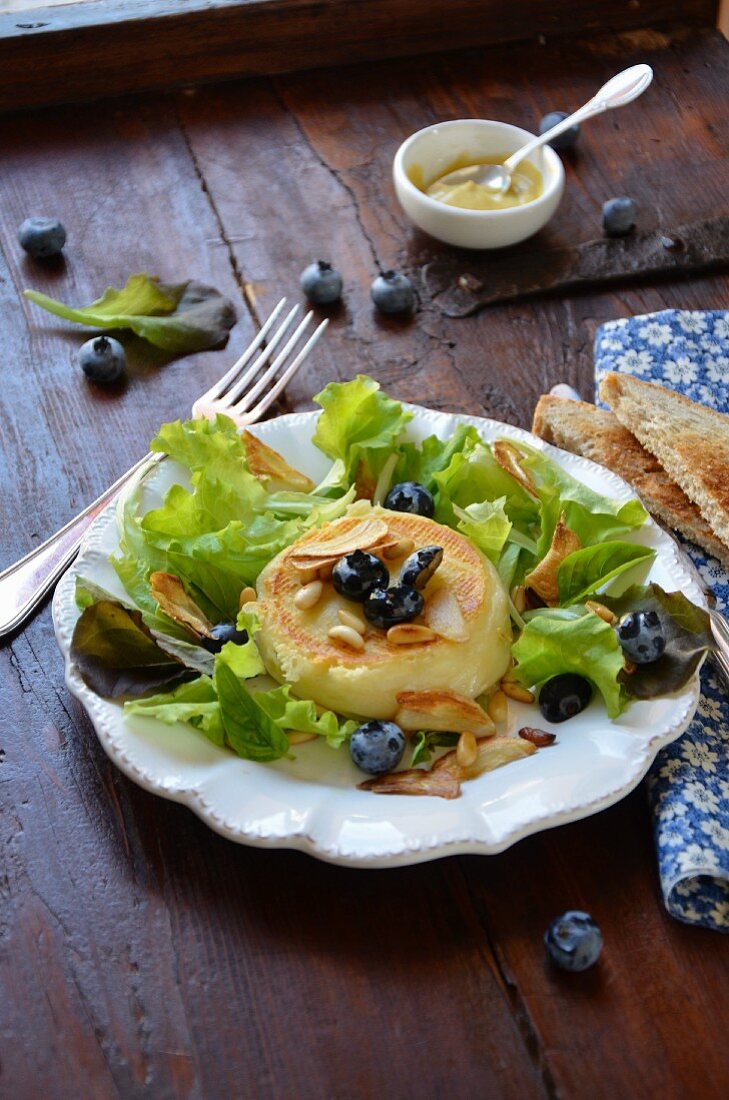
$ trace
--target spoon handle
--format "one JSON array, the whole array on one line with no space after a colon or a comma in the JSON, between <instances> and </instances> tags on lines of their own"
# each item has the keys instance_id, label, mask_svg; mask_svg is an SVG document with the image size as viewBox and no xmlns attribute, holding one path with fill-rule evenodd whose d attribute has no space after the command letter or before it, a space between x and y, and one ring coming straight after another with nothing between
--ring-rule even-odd
<instances>
[{"instance_id":1,"label":"spoon handle","mask_svg":"<svg viewBox=\"0 0 729 1100\"><path fill-rule=\"evenodd\" d=\"M543 134L535 138L505 160L503 167L507 172L512 173L517 165L535 150L550 141L576 124L614 108L625 105L641 95L652 81L653 73L649 65L639 64L623 71L612 78L583 106Z\"/></svg>"}]
</instances>

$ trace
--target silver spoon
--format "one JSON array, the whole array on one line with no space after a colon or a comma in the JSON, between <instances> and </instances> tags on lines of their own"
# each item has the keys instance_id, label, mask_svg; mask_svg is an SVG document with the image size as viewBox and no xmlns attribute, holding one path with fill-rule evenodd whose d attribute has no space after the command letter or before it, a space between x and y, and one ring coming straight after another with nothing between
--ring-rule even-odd
<instances>
[{"instance_id":1,"label":"silver spoon","mask_svg":"<svg viewBox=\"0 0 729 1100\"><path fill-rule=\"evenodd\" d=\"M542 135L538 136L510 156L500 165L473 165L450 172L439 179L438 183L457 185L471 181L487 188L495 194L504 194L511 186L512 174L519 163L537 149L574 125L604 112L627 104L642 94L653 80L653 70L646 64L638 64L623 71L612 78L582 107Z\"/></svg>"}]
</instances>

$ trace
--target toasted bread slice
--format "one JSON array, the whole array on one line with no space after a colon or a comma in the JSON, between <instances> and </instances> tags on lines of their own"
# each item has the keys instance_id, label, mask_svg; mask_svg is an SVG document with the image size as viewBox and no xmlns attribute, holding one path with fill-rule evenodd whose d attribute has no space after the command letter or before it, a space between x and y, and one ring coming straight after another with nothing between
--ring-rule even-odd
<instances>
[{"instance_id":1,"label":"toasted bread slice","mask_svg":"<svg viewBox=\"0 0 729 1100\"><path fill-rule=\"evenodd\" d=\"M600 390L601 396L618 418L660 462L666 471L698 507L706 522L725 545L729 545L729 418L659 385L641 381L631 376L612 372L605 377Z\"/></svg>"},{"instance_id":2,"label":"toasted bread slice","mask_svg":"<svg viewBox=\"0 0 729 1100\"><path fill-rule=\"evenodd\" d=\"M701 514L698 508L669 476L659 462L618 420L614 414L587 403L545 395L540 398L535 410L532 430L547 442L606 466L631 484L652 514L702 547L729 568L729 550L714 533Z\"/></svg>"}]
</instances>

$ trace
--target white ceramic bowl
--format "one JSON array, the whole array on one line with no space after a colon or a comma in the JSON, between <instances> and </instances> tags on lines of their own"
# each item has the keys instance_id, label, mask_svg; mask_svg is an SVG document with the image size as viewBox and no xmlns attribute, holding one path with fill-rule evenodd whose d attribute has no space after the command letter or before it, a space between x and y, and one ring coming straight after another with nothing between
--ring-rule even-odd
<instances>
[{"instance_id":1,"label":"white ceramic bowl","mask_svg":"<svg viewBox=\"0 0 729 1100\"><path fill-rule=\"evenodd\" d=\"M425 187L447 171L456 160L464 155L476 163L480 158L503 154L507 156L524 145L535 136L518 127L492 120L464 119L438 123L416 132L399 147L394 160L393 171L396 194L405 212L418 227L435 238L449 244L472 249L500 248L517 243L538 232L556 212L564 189L564 169L558 156L550 147L544 146L528 159L543 175L543 192L538 198L521 206L492 211L470 210L450 206L426 195L412 180L419 177Z\"/></svg>"}]
</instances>

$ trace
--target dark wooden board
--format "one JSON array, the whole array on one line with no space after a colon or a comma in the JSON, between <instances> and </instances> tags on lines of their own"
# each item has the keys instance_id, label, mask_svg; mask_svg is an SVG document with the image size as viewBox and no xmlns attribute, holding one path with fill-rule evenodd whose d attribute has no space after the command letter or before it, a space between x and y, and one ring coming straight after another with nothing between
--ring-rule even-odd
<instances>
[{"instance_id":1,"label":"dark wooden board","mask_svg":"<svg viewBox=\"0 0 729 1100\"><path fill-rule=\"evenodd\" d=\"M48 608L0 650L0 849L3 853L0 919L0 1094L16 1097L273 1097L464 1097L718 1097L726 1093L727 940L671 921L662 910L643 790L591 819L529 839L497 857L451 859L407 869L368 873L328 866L298 854L239 848L213 834L186 809L144 793L108 763L81 708L67 695ZM441 251L407 225L392 196L388 167L399 140L419 125L487 105L488 113L520 121L579 99L615 67L645 58L659 73L644 109L586 128L556 232L588 240L604 194L630 189L650 226L713 216L721 200L724 46L715 35L652 35L464 53L418 62L265 80L171 97L41 113L0 121L0 270L3 517L0 565L6 564L95 494L144 449L159 420L184 413L198 390L245 344L258 317L285 291L297 298L297 273L312 257L331 257L345 274L346 298L318 349L287 396L287 408L305 408L324 382L367 370L399 397L528 425L536 397L560 379L591 396L593 336L603 320L666 308L722 308L729 281L717 275L498 305L476 316L454 320L423 303L412 321L383 320L370 307L368 284L378 269L394 265L416 274ZM102 393L86 385L72 359L82 336L18 300L23 284L78 302L141 267L171 278L196 273L235 297L242 315L228 349L161 366L135 349L133 376L124 390ZM593 911L605 930L605 956L596 971L570 978L545 966L541 938L547 920L572 905ZM60 214L69 229L66 269L42 269L19 257L14 228L30 212ZM642 148L642 134L657 134L656 147Z\"/></svg>"},{"instance_id":2,"label":"dark wooden board","mask_svg":"<svg viewBox=\"0 0 729 1100\"><path fill-rule=\"evenodd\" d=\"M0 111L225 78L305 69L317 66L417 54L463 46L573 33L635 27L669 19L713 26L716 20L716 0L551 0L521 0L517 5L503 0L448 0L446 19L439 0L235 0L90 0L84 3L37 9L29 13L0 13Z\"/></svg>"}]
</instances>

